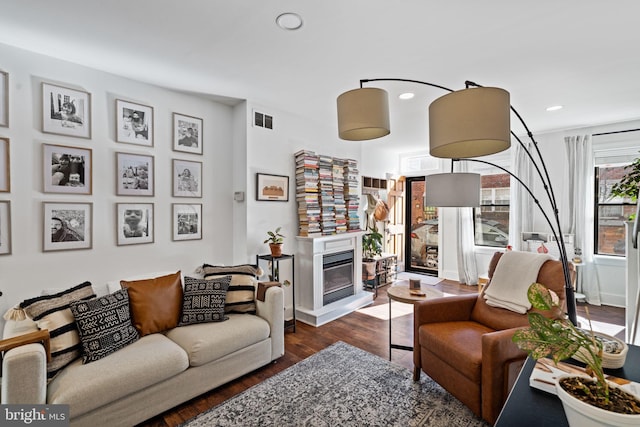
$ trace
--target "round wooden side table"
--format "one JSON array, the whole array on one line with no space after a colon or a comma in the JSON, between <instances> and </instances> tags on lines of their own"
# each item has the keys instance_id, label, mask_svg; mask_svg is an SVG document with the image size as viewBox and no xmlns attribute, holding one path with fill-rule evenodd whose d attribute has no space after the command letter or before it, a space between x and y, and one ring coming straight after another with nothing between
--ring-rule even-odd
<instances>
[{"instance_id":1,"label":"round wooden side table","mask_svg":"<svg viewBox=\"0 0 640 427\"><path fill-rule=\"evenodd\" d=\"M413 346L409 346L394 344L392 342L392 313L391 302L394 301L402 303L415 305L418 302L424 301L431 298L441 297L445 295L439 290L430 285L421 284L420 289L424 296L413 295L410 293L409 282L408 280L399 280L387 289L387 293L389 302L389 361L392 357L392 349L397 349L409 351L413 351Z\"/></svg>"}]
</instances>

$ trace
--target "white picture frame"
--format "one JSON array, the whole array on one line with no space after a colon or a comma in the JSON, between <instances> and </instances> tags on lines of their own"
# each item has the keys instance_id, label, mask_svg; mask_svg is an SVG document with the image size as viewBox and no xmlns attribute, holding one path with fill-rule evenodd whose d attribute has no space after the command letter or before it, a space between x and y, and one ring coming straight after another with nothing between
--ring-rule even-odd
<instances>
[{"instance_id":1,"label":"white picture frame","mask_svg":"<svg viewBox=\"0 0 640 427\"><path fill-rule=\"evenodd\" d=\"M173 150L176 151L202 155L203 153L203 119L178 113L173 113Z\"/></svg>"},{"instance_id":2,"label":"white picture frame","mask_svg":"<svg viewBox=\"0 0 640 427\"><path fill-rule=\"evenodd\" d=\"M87 194L88 195L92 194L92 149L50 144L43 144L43 187L45 193Z\"/></svg>"},{"instance_id":3,"label":"white picture frame","mask_svg":"<svg viewBox=\"0 0 640 427\"><path fill-rule=\"evenodd\" d=\"M0 127L9 127L9 74L4 71L0 71Z\"/></svg>"},{"instance_id":4,"label":"white picture frame","mask_svg":"<svg viewBox=\"0 0 640 427\"><path fill-rule=\"evenodd\" d=\"M150 155L116 152L116 163L117 167L116 176L116 194L127 196L154 196L154 156Z\"/></svg>"},{"instance_id":5,"label":"white picture frame","mask_svg":"<svg viewBox=\"0 0 640 427\"><path fill-rule=\"evenodd\" d=\"M172 164L173 176L172 174L173 188L173 197L185 197L202 198L202 162L176 159L173 159Z\"/></svg>"},{"instance_id":6,"label":"white picture frame","mask_svg":"<svg viewBox=\"0 0 640 427\"><path fill-rule=\"evenodd\" d=\"M154 242L154 203L117 203L116 206L117 216L116 214L117 222L116 226L117 234L117 246L150 243Z\"/></svg>"},{"instance_id":7,"label":"white picture frame","mask_svg":"<svg viewBox=\"0 0 640 427\"><path fill-rule=\"evenodd\" d=\"M11 235L11 201L0 201L0 255L7 255L11 254L11 248L12 244Z\"/></svg>"},{"instance_id":8,"label":"white picture frame","mask_svg":"<svg viewBox=\"0 0 640 427\"><path fill-rule=\"evenodd\" d=\"M92 236L93 222L92 213L93 203L85 203L51 202L43 202L43 252L52 251L69 250L88 249L92 249Z\"/></svg>"},{"instance_id":9,"label":"white picture frame","mask_svg":"<svg viewBox=\"0 0 640 427\"><path fill-rule=\"evenodd\" d=\"M116 141L122 143L127 143L146 146L153 147L154 143L154 111L153 107L117 99L116 102Z\"/></svg>"},{"instance_id":10,"label":"white picture frame","mask_svg":"<svg viewBox=\"0 0 640 427\"><path fill-rule=\"evenodd\" d=\"M0 192L11 192L10 167L10 142L9 138L0 137Z\"/></svg>"},{"instance_id":11,"label":"white picture frame","mask_svg":"<svg viewBox=\"0 0 640 427\"><path fill-rule=\"evenodd\" d=\"M43 133L71 136L88 139L91 139L91 93L43 82L42 85L42 129Z\"/></svg>"},{"instance_id":12,"label":"white picture frame","mask_svg":"<svg viewBox=\"0 0 640 427\"><path fill-rule=\"evenodd\" d=\"M202 239L202 204L182 204L174 203L172 207L173 241L194 240Z\"/></svg>"}]
</instances>

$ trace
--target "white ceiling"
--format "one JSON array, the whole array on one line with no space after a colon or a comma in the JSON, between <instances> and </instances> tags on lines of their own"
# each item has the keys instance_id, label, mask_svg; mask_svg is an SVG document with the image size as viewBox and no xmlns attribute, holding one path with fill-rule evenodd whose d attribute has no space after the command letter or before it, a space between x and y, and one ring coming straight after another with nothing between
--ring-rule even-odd
<instances>
[{"instance_id":1,"label":"white ceiling","mask_svg":"<svg viewBox=\"0 0 640 427\"><path fill-rule=\"evenodd\" d=\"M499 86L511 92L511 101L534 133L636 119L640 118L640 0L540 0L530 1L498 0L401 0L252 0L0 0L0 43L16 46L147 82L181 90L242 99L308 117L336 128L335 98L342 92L358 87L360 79L390 77L421 80L460 90L468 79L485 86ZM416 84L378 83L389 91L392 101L392 135L369 144L386 144L400 151L425 150L427 134L427 104L446 92ZM275 18L283 12L297 12L305 21L300 31L286 31L276 27ZM398 93L413 89L418 95L411 101L396 101ZM564 109L548 113L544 108L560 103ZM512 130L522 133L514 122Z\"/></svg>"}]
</instances>

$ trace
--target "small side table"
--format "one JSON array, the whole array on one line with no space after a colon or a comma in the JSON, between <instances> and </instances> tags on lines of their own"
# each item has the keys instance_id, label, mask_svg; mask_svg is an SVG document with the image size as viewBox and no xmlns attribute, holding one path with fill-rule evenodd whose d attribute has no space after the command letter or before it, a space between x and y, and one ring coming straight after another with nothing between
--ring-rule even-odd
<instances>
[{"instance_id":1,"label":"small side table","mask_svg":"<svg viewBox=\"0 0 640 427\"><path fill-rule=\"evenodd\" d=\"M392 348L410 351L414 351L412 346L397 345L392 343L392 313L391 304L392 300L398 302L415 305L415 303L427 300L428 298L441 297L444 295L441 291L432 287L432 286L421 284L420 291L426 295L420 296L411 295L408 280L401 280L388 288L387 293L389 300L389 360L391 360L392 354Z\"/></svg>"},{"instance_id":2,"label":"small side table","mask_svg":"<svg viewBox=\"0 0 640 427\"><path fill-rule=\"evenodd\" d=\"M295 258L293 254L283 254L279 257L275 257L270 254L266 255L256 255L256 265L259 265L260 260L271 262L271 280L279 282L280 261L287 260L291 260L292 264L292 273L291 284L292 294L293 316L293 320L289 321L285 320L285 329L291 328L295 334L296 328L296 317L295 294L295 285L294 281L295 273Z\"/></svg>"},{"instance_id":3,"label":"small side table","mask_svg":"<svg viewBox=\"0 0 640 427\"><path fill-rule=\"evenodd\" d=\"M586 295L583 293L581 277L581 273L582 267L586 264L580 263L572 262L575 268L576 274L576 291L574 294L576 301L581 302L586 302Z\"/></svg>"}]
</instances>

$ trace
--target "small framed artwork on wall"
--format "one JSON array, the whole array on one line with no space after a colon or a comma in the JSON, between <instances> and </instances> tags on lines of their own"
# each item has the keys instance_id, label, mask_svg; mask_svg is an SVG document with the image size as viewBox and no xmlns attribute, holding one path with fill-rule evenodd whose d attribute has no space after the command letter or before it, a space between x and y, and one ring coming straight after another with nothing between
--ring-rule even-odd
<instances>
[{"instance_id":1,"label":"small framed artwork on wall","mask_svg":"<svg viewBox=\"0 0 640 427\"><path fill-rule=\"evenodd\" d=\"M9 73L0 70L0 126L5 127L9 127Z\"/></svg>"},{"instance_id":2,"label":"small framed artwork on wall","mask_svg":"<svg viewBox=\"0 0 640 427\"><path fill-rule=\"evenodd\" d=\"M261 201L280 201L287 202L289 198L288 196L289 176L284 176L258 173L256 176L256 200Z\"/></svg>"},{"instance_id":3,"label":"small framed artwork on wall","mask_svg":"<svg viewBox=\"0 0 640 427\"><path fill-rule=\"evenodd\" d=\"M202 162L173 159L173 197L193 197L202 198Z\"/></svg>"},{"instance_id":4,"label":"small framed artwork on wall","mask_svg":"<svg viewBox=\"0 0 640 427\"><path fill-rule=\"evenodd\" d=\"M203 149L202 145L203 139L203 119L177 113L173 113L173 150L197 154L203 154Z\"/></svg>"},{"instance_id":5,"label":"small framed artwork on wall","mask_svg":"<svg viewBox=\"0 0 640 427\"><path fill-rule=\"evenodd\" d=\"M10 192L10 157L9 138L0 138L0 192Z\"/></svg>"},{"instance_id":6,"label":"small framed artwork on wall","mask_svg":"<svg viewBox=\"0 0 640 427\"><path fill-rule=\"evenodd\" d=\"M43 234L43 251L50 251L84 249L88 249L92 248L92 203L63 203L43 202L44 211Z\"/></svg>"},{"instance_id":7,"label":"small framed artwork on wall","mask_svg":"<svg viewBox=\"0 0 640 427\"><path fill-rule=\"evenodd\" d=\"M195 240L202 239L202 204L172 204L173 241L188 240Z\"/></svg>"},{"instance_id":8,"label":"small framed artwork on wall","mask_svg":"<svg viewBox=\"0 0 640 427\"><path fill-rule=\"evenodd\" d=\"M135 204L117 203L117 246L148 243L154 243L154 203L149 203Z\"/></svg>"},{"instance_id":9,"label":"small framed artwork on wall","mask_svg":"<svg viewBox=\"0 0 640 427\"><path fill-rule=\"evenodd\" d=\"M125 101L117 99L116 102L116 142L127 143L148 146L153 146L153 134L154 124L153 107L148 106Z\"/></svg>"},{"instance_id":10,"label":"small framed artwork on wall","mask_svg":"<svg viewBox=\"0 0 640 427\"><path fill-rule=\"evenodd\" d=\"M11 254L11 206L10 201L0 201L0 255L6 255Z\"/></svg>"},{"instance_id":11,"label":"small framed artwork on wall","mask_svg":"<svg viewBox=\"0 0 640 427\"><path fill-rule=\"evenodd\" d=\"M92 150L88 149L66 146L43 144L43 163L44 193L92 194Z\"/></svg>"},{"instance_id":12,"label":"small framed artwork on wall","mask_svg":"<svg viewBox=\"0 0 640 427\"><path fill-rule=\"evenodd\" d=\"M150 196L154 196L154 157L150 155L145 155L117 152L116 157L117 170L116 175L116 195Z\"/></svg>"},{"instance_id":13,"label":"small framed artwork on wall","mask_svg":"<svg viewBox=\"0 0 640 427\"><path fill-rule=\"evenodd\" d=\"M42 82L42 104L43 132L48 133L78 137L91 139L91 94L87 92L54 85Z\"/></svg>"}]
</instances>

